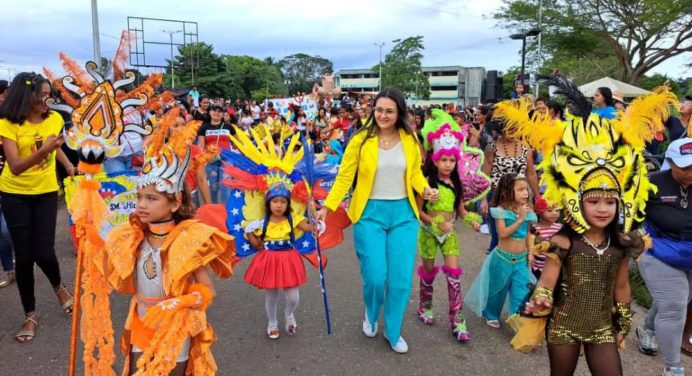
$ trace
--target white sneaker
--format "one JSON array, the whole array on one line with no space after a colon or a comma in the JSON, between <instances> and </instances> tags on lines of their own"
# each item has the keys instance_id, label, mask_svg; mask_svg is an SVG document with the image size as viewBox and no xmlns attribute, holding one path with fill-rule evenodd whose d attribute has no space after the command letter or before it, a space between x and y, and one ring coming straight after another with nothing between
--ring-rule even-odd
<instances>
[{"instance_id":1,"label":"white sneaker","mask_svg":"<svg viewBox=\"0 0 692 376\"><path fill-rule=\"evenodd\" d=\"M405 340L400 336L396 343L397 344L392 345L387 336L385 332L384 337L385 339L390 342L390 346L394 352L401 354L404 354L408 352L408 346Z\"/></svg>"},{"instance_id":2,"label":"white sneaker","mask_svg":"<svg viewBox=\"0 0 692 376\"><path fill-rule=\"evenodd\" d=\"M682 367L669 367L665 368L662 374L662 376L684 376L685 374L685 369Z\"/></svg>"},{"instance_id":3,"label":"white sneaker","mask_svg":"<svg viewBox=\"0 0 692 376\"><path fill-rule=\"evenodd\" d=\"M372 338L376 336L378 331L378 326L377 322L376 322L373 327L370 322L366 312L362 326L362 330L365 335L370 338Z\"/></svg>"},{"instance_id":4,"label":"white sneaker","mask_svg":"<svg viewBox=\"0 0 692 376\"><path fill-rule=\"evenodd\" d=\"M489 228L487 224L483 224L480 226L480 230L479 230L481 234L489 234Z\"/></svg>"},{"instance_id":5,"label":"white sneaker","mask_svg":"<svg viewBox=\"0 0 692 376\"><path fill-rule=\"evenodd\" d=\"M656 356L658 348L655 333L656 332L645 328L644 325L642 325L636 328L635 333L638 339L638 348L640 352L646 355L651 356Z\"/></svg>"}]
</instances>

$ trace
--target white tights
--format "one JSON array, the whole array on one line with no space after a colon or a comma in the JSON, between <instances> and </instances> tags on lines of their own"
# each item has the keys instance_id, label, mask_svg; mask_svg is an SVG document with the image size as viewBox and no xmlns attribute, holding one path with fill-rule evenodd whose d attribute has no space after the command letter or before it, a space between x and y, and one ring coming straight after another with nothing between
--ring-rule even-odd
<instances>
[{"instance_id":1,"label":"white tights","mask_svg":"<svg viewBox=\"0 0 692 376\"><path fill-rule=\"evenodd\" d=\"M284 292L285 300L285 316L286 320L294 320L294 313L299 303L299 288L297 287L282 289L265 289L265 307L268 319L268 327L278 327L277 314L277 310L279 294L282 290Z\"/></svg>"}]
</instances>

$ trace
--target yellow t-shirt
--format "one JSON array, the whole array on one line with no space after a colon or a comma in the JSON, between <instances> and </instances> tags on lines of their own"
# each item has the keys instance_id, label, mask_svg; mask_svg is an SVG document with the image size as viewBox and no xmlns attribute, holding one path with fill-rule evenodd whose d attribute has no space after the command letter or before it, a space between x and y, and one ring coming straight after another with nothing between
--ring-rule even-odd
<instances>
[{"instance_id":1,"label":"yellow t-shirt","mask_svg":"<svg viewBox=\"0 0 692 376\"><path fill-rule=\"evenodd\" d=\"M0 176L0 192L30 195L54 192L58 190L58 185L56 173L56 151L49 154L41 164L35 165L18 175L13 175L8 164ZM21 126L6 119L0 119L0 136L16 142L20 159L27 158L38 150L36 142L45 140L50 135L60 136L64 123L63 119L58 113L53 111L43 122L36 124L25 121Z\"/></svg>"},{"instance_id":2,"label":"yellow t-shirt","mask_svg":"<svg viewBox=\"0 0 692 376\"><path fill-rule=\"evenodd\" d=\"M264 241L273 241L290 240L291 227L289 224L288 219L280 222L269 222L267 227ZM299 224L307 219L301 215L293 215L292 219L294 234L296 239L302 236L302 231L297 228ZM257 236L261 236L262 232L261 227L253 232Z\"/></svg>"}]
</instances>

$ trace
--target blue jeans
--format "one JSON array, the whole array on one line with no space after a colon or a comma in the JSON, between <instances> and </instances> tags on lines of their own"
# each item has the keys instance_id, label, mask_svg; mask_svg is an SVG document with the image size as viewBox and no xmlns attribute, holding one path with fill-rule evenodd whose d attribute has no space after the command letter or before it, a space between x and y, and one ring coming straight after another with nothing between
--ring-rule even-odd
<instances>
[{"instance_id":1,"label":"blue jeans","mask_svg":"<svg viewBox=\"0 0 692 376\"><path fill-rule=\"evenodd\" d=\"M106 159L104 162L104 171L107 173L111 173L124 171L132 169L132 163L133 155L126 156L120 156L110 159Z\"/></svg>"},{"instance_id":2,"label":"blue jeans","mask_svg":"<svg viewBox=\"0 0 692 376\"><path fill-rule=\"evenodd\" d=\"M227 177L227 175L224 171L224 163L221 161L216 161L208 164L206 168L207 176L209 183L210 194L212 203L225 203L230 194L230 188L223 183L223 179Z\"/></svg>"},{"instance_id":3,"label":"blue jeans","mask_svg":"<svg viewBox=\"0 0 692 376\"><path fill-rule=\"evenodd\" d=\"M362 281L363 297L369 321L374 325L377 320L384 304L384 318L387 336L392 344L396 344L401 335L403 319L409 300L416 252L419 223L407 198L399 200L369 200L359 221L354 224L354 239L356 254L359 260Z\"/></svg>"},{"instance_id":4,"label":"blue jeans","mask_svg":"<svg viewBox=\"0 0 692 376\"><path fill-rule=\"evenodd\" d=\"M2 263L2 267L5 272L14 270L14 264L13 251L7 226L4 216L0 210L0 262Z\"/></svg>"},{"instance_id":5,"label":"blue jeans","mask_svg":"<svg viewBox=\"0 0 692 376\"><path fill-rule=\"evenodd\" d=\"M497 232L496 224L495 220L490 213L490 210L488 210L487 219L485 216L484 219L488 225L491 237L489 246L486 253L490 253L499 243L499 238ZM487 200L489 204L490 209L490 202L492 201L494 190L491 190L487 196ZM478 201L477 207L480 208L480 201Z\"/></svg>"}]
</instances>

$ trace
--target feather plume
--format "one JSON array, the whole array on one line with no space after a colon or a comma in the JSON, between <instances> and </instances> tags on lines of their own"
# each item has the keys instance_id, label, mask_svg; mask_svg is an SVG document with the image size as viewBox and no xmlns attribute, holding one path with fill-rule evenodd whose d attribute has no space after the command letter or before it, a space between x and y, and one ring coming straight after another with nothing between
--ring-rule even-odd
<instances>
[{"instance_id":1,"label":"feather plume","mask_svg":"<svg viewBox=\"0 0 692 376\"><path fill-rule=\"evenodd\" d=\"M532 123L529 114L532 104L531 99L524 97L517 100L508 100L502 101L496 104L493 109L493 119L501 121L504 123L503 130L504 135L509 138L519 138L522 133L524 128L530 127Z\"/></svg>"},{"instance_id":2,"label":"feather plume","mask_svg":"<svg viewBox=\"0 0 692 376\"><path fill-rule=\"evenodd\" d=\"M165 114L165 115L159 124L156 130L153 132L150 144L147 148L147 152L146 154L147 158L153 157L159 154L164 144L170 128L172 124L176 123L180 108L175 108Z\"/></svg>"},{"instance_id":3,"label":"feather plume","mask_svg":"<svg viewBox=\"0 0 692 376\"><path fill-rule=\"evenodd\" d=\"M184 127L176 132L170 137L169 144L172 149L179 157L184 158L188 151L188 146L192 144L197 136L198 131L202 123L201 121L189 121ZM176 121L180 113L180 109L176 107L170 110L167 114L175 111L175 117L172 121Z\"/></svg>"},{"instance_id":4,"label":"feather plume","mask_svg":"<svg viewBox=\"0 0 692 376\"><path fill-rule=\"evenodd\" d=\"M155 93L155 89L161 85L163 81L163 74L159 73L154 73L149 75L145 81L139 86L126 94L121 97L123 98L116 98L120 101L126 99L135 98L139 98L141 94L145 94L148 98L152 98Z\"/></svg>"},{"instance_id":5,"label":"feather plume","mask_svg":"<svg viewBox=\"0 0 692 376\"><path fill-rule=\"evenodd\" d=\"M124 30L121 35L119 45L113 58L113 75L114 81L116 81L123 77L125 70L125 66L128 59L128 56L131 45L131 39L132 35L129 30Z\"/></svg>"},{"instance_id":6,"label":"feather plume","mask_svg":"<svg viewBox=\"0 0 692 376\"><path fill-rule=\"evenodd\" d=\"M81 66L66 54L60 51L59 56L63 64L63 66L68 75L72 76L74 79L74 83L79 87L85 92L92 92L94 88L95 84L93 80L88 73L81 68Z\"/></svg>"},{"instance_id":7,"label":"feather plume","mask_svg":"<svg viewBox=\"0 0 692 376\"><path fill-rule=\"evenodd\" d=\"M565 97L574 104L573 109L569 115L581 117L586 122L592 110L592 105L588 98L583 95L576 84L572 81L563 77L554 77L547 81L547 85L556 86L558 89L557 93L567 96Z\"/></svg>"},{"instance_id":8,"label":"feather plume","mask_svg":"<svg viewBox=\"0 0 692 376\"><path fill-rule=\"evenodd\" d=\"M674 93L670 92L668 86L662 86L654 89L652 93L635 99L629 106L623 115L614 121L616 129L629 144L636 150L642 150L647 142L649 142L653 139L657 132L662 132L664 128L664 123L670 115L670 108L679 108L679 102L677 97Z\"/></svg>"}]
</instances>

